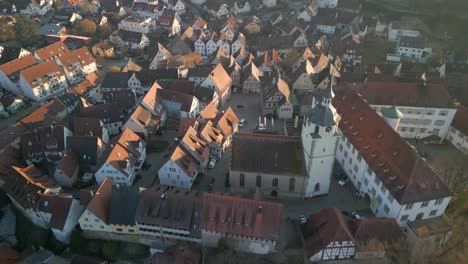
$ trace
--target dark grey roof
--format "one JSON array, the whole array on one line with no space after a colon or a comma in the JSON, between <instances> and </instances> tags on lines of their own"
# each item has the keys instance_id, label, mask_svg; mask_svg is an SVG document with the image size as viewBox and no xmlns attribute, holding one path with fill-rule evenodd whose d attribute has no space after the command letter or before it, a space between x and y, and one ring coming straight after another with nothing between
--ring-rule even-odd
<instances>
[{"instance_id":1,"label":"dark grey roof","mask_svg":"<svg viewBox=\"0 0 468 264\"><path fill-rule=\"evenodd\" d=\"M329 107L325 107L320 103L318 103L310 112L308 116L309 117L309 121L313 123L314 124L324 127L332 126L336 125L336 122L335 122L333 113Z\"/></svg>"},{"instance_id":2,"label":"dark grey roof","mask_svg":"<svg viewBox=\"0 0 468 264\"><path fill-rule=\"evenodd\" d=\"M68 107L71 106L75 105L80 101L80 97L78 94L72 93L65 93L61 95L56 98L63 104Z\"/></svg>"},{"instance_id":3,"label":"dark grey roof","mask_svg":"<svg viewBox=\"0 0 468 264\"><path fill-rule=\"evenodd\" d=\"M135 225L135 215L138 204L139 198L139 192L137 188L133 187L126 186L112 185L112 194L110 210L110 217L109 224L131 226Z\"/></svg>"},{"instance_id":4,"label":"dark grey roof","mask_svg":"<svg viewBox=\"0 0 468 264\"><path fill-rule=\"evenodd\" d=\"M98 142L98 136L67 136L67 142L68 146L73 152L75 154L79 161L80 168L86 170L88 167L93 166L98 164L99 153Z\"/></svg>"},{"instance_id":5,"label":"dark grey roof","mask_svg":"<svg viewBox=\"0 0 468 264\"><path fill-rule=\"evenodd\" d=\"M111 102L117 103L120 107L121 108L129 109L137 106L137 98L135 92L132 90L121 90L119 91L102 92L102 99L103 99L105 103L113 103Z\"/></svg>"},{"instance_id":6,"label":"dark grey roof","mask_svg":"<svg viewBox=\"0 0 468 264\"><path fill-rule=\"evenodd\" d=\"M130 76L131 75L127 72L107 72L105 76L101 85L101 88L128 88L128 80Z\"/></svg>"},{"instance_id":7,"label":"dark grey roof","mask_svg":"<svg viewBox=\"0 0 468 264\"><path fill-rule=\"evenodd\" d=\"M194 95L200 102L207 103L211 102L213 100L214 92L213 90L207 87L198 86L195 88Z\"/></svg>"},{"instance_id":8,"label":"dark grey roof","mask_svg":"<svg viewBox=\"0 0 468 264\"><path fill-rule=\"evenodd\" d=\"M1 54L0 61L0 65L11 61L19 58L20 53L22 49L23 48L8 46L3 46L4 49L3 50Z\"/></svg>"}]
</instances>

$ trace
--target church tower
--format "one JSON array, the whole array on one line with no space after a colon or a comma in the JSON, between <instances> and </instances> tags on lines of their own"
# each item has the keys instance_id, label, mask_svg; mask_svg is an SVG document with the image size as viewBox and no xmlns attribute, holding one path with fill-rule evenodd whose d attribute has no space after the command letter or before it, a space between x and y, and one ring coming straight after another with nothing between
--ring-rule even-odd
<instances>
[{"instance_id":1,"label":"church tower","mask_svg":"<svg viewBox=\"0 0 468 264\"><path fill-rule=\"evenodd\" d=\"M326 194L329 192L331 178L339 136L340 136L337 127L340 118L331 102L334 96L332 84L331 75L327 89L321 90L314 96L310 113L305 117L301 135L303 147L306 169L308 173L308 178L305 193L305 197L311 197Z\"/></svg>"}]
</instances>

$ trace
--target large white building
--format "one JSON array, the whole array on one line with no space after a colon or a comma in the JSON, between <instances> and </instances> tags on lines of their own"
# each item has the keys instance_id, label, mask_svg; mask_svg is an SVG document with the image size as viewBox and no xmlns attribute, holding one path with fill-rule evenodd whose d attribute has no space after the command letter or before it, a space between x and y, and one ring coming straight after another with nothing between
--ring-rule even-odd
<instances>
[{"instance_id":1,"label":"large white building","mask_svg":"<svg viewBox=\"0 0 468 264\"><path fill-rule=\"evenodd\" d=\"M397 48L396 49L396 53L400 56L412 59L422 59L426 58L432 54L432 48L428 47L427 46L423 39L419 38L405 37L403 37L398 40Z\"/></svg>"},{"instance_id":2,"label":"large white building","mask_svg":"<svg viewBox=\"0 0 468 264\"><path fill-rule=\"evenodd\" d=\"M443 85L438 83L430 83L426 84L414 82L401 82L400 81L368 81L363 84L363 88L358 91L362 96L379 114L382 109L395 105L403 114L403 118L400 121L397 132L404 138L413 138L422 139L431 136L436 136L442 139L446 137L456 111L454 104Z\"/></svg>"},{"instance_id":3,"label":"large white building","mask_svg":"<svg viewBox=\"0 0 468 264\"><path fill-rule=\"evenodd\" d=\"M353 91L348 90L341 93L333 99L333 104L341 118L339 126L342 136L339 141L338 149L336 153L336 159L340 164L354 186L362 196L370 200L370 208L377 217L394 218L401 225L405 225L408 221L412 221L437 217L443 214L453 195L432 169L413 147L406 142L395 132L399 122L399 115L397 114L381 117L374 111L362 97Z\"/></svg>"},{"instance_id":4,"label":"large white building","mask_svg":"<svg viewBox=\"0 0 468 264\"><path fill-rule=\"evenodd\" d=\"M456 113L447 135L447 140L458 149L464 153L468 155L468 111L463 105L459 105Z\"/></svg>"},{"instance_id":5,"label":"large white building","mask_svg":"<svg viewBox=\"0 0 468 264\"><path fill-rule=\"evenodd\" d=\"M141 33L145 34L149 34L151 32L155 29L155 21L151 18L147 18L135 16L129 16L119 22L118 27L119 30L123 30Z\"/></svg>"}]
</instances>

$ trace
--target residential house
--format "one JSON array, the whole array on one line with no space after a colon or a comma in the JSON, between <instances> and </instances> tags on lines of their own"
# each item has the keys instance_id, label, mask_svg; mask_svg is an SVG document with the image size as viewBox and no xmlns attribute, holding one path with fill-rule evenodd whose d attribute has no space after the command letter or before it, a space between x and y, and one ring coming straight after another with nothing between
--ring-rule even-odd
<instances>
[{"instance_id":1,"label":"residential house","mask_svg":"<svg viewBox=\"0 0 468 264\"><path fill-rule=\"evenodd\" d=\"M161 89L156 90L161 99L161 103L167 111L168 116L173 118L178 119L182 117L196 117L199 112L199 101L195 96L191 95L168 89ZM154 84L157 85L157 83Z\"/></svg>"},{"instance_id":2,"label":"residential house","mask_svg":"<svg viewBox=\"0 0 468 264\"><path fill-rule=\"evenodd\" d=\"M33 165L23 168L13 167L14 174L3 176L5 190L17 209L27 217L34 224L46 229L50 229L56 239L64 243L69 243L69 238L83 210L78 201L68 194L62 193L60 187L52 180Z\"/></svg>"},{"instance_id":3,"label":"residential house","mask_svg":"<svg viewBox=\"0 0 468 264\"><path fill-rule=\"evenodd\" d=\"M0 65L0 84L4 89L13 93L14 94L19 94L21 89L19 85L20 73L22 70L37 64L38 62L33 55L27 55L20 58L11 61L4 64Z\"/></svg>"},{"instance_id":4,"label":"residential house","mask_svg":"<svg viewBox=\"0 0 468 264\"><path fill-rule=\"evenodd\" d=\"M237 133L239 126L239 120L235 113L234 112L231 107L228 107L217 123L217 128L222 132L224 137L224 141L223 148L225 149L231 145L232 139L235 133Z\"/></svg>"},{"instance_id":5,"label":"residential house","mask_svg":"<svg viewBox=\"0 0 468 264\"><path fill-rule=\"evenodd\" d=\"M153 19L152 18L148 18L135 16L131 16L127 17L120 21L118 25L118 29L128 31L140 33L148 35L150 33L155 29L155 25L156 25Z\"/></svg>"},{"instance_id":6,"label":"residential house","mask_svg":"<svg viewBox=\"0 0 468 264\"><path fill-rule=\"evenodd\" d=\"M434 171L412 146L401 138L397 131L400 116L393 111L393 115L386 115L382 118L363 98L352 90L343 91L333 99L333 104L341 118L339 128L343 136L339 139L336 159L348 176L351 182L362 196L370 200L370 208L377 217L394 218L400 225L404 225L408 222L438 217L443 214L453 194Z\"/></svg>"},{"instance_id":7,"label":"residential house","mask_svg":"<svg viewBox=\"0 0 468 264\"><path fill-rule=\"evenodd\" d=\"M14 3L14 10L16 10L23 14L30 16L44 16L47 12L51 10L52 8L53 1L43 0L32 0L30 1L19 1Z\"/></svg>"},{"instance_id":8,"label":"residential house","mask_svg":"<svg viewBox=\"0 0 468 264\"><path fill-rule=\"evenodd\" d=\"M87 47L82 47L66 54L58 58L57 61L63 68L65 74L69 83L74 84L78 83L84 80L86 75L97 71L97 67L95 59L89 51Z\"/></svg>"},{"instance_id":9,"label":"residential house","mask_svg":"<svg viewBox=\"0 0 468 264\"><path fill-rule=\"evenodd\" d=\"M114 182L110 177L106 177L100 185L98 189L95 194L91 192L91 197L86 198L90 200L86 208L81 216L78 221L81 229L85 232L112 232L112 228L109 222L110 214L110 209L112 194L112 187Z\"/></svg>"},{"instance_id":10,"label":"residential house","mask_svg":"<svg viewBox=\"0 0 468 264\"><path fill-rule=\"evenodd\" d=\"M150 42L148 36L142 33L129 31L125 30L118 30L111 34L109 38L110 42L120 47L124 47L128 48L132 50L142 50L148 46L149 46Z\"/></svg>"},{"instance_id":11,"label":"residential house","mask_svg":"<svg viewBox=\"0 0 468 264\"><path fill-rule=\"evenodd\" d=\"M132 185L135 178L136 171L140 169L146 157L145 144L139 136L129 129L125 129L112 149L106 160L99 170L98 170L95 175L97 183L102 183L106 177L111 177L113 181L119 184L130 186Z\"/></svg>"},{"instance_id":12,"label":"residential house","mask_svg":"<svg viewBox=\"0 0 468 264\"><path fill-rule=\"evenodd\" d=\"M197 84L197 85L202 83L210 74L213 70L215 66L211 65L199 65L197 66L189 69L187 76L189 81L191 81Z\"/></svg>"},{"instance_id":13,"label":"residential house","mask_svg":"<svg viewBox=\"0 0 468 264\"><path fill-rule=\"evenodd\" d=\"M265 52L261 57L260 55L254 65L258 65L258 69L264 73L269 75L272 72L279 67L280 62L282 62L282 58L281 57L275 49L270 50L272 51Z\"/></svg>"},{"instance_id":14,"label":"residential house","mask_svg":"<svg viewBox=\"0 0 468 264\"><path fill-rule=\"evenodd\" d=\"M305 243L306 257L310 262L317 262L330 260L361 259L372 259L376 261L380 258L382 262L385 255L385 251L391 249L390 247L398 243L401 243L404 236L395 220L391 219L378 218L360 219L347 219L337 208L324 208L320 212L312 214L308 217L303 229L303 234ZM374 242L374 245L369 244Z\"/></svg>"},{"instance_id":15,"label":"residential house","mask_svg":"<svg viewBox=\"0 0 468 264\"><path fill-rule=\"evenodd\" d=\"M210 152L210 158L219 159L224 151L223 146L223 142L224 138L222 132L218 129L215 126L211 121L207 121L206 123L201 129L199 133L199 137L205 141L208 144Z\"/></svg>"},{"instance_id":16,"label":"residential house","mask_svg":"<svg viewBox=\"0 0 468 264\"><path fill-rule=\"evenodd\" d=\"M49 162L56 163L62 158L66 150L66 146L67 137L72 135L72 132L66 127L62 125L52 125L48 126L42 126L21 135L21 149L23 157L27 164L39 163L45 160Z\"/></svg>"},{"instance_id":17,"label":"residential house","mask_svg":"<svg viewBox=\"0 0 468 264\"><path fill-rule=\"evenodd\" d=\"M316 25L316 28L321 32L325 34L334 34L336 30L336 28L338 17L338 13L334 10L336 9L330 9L323 8L319 9L318 13L313 19L313 23L317 24Z\"/></svg>"},{"instance_id":18,"label":"residential house","mask_svg":"<svg viewBox=\"0 0 468 264\"><path fill-rule=\"evenodd\" d=\"M215 90L220 105L224 105L229 98L230 98L231 94L232 79L221 64L218 64L210 73L204 81L200 83L200 86L209 88ZM216 98L212 99L216 102Z\"/></svg>"},{"instance_id":19,"label":"residential house","mask_svg":"<svg viewBox=\"0 0 468 264\"><path fill-rule=\"evenodd\" d=\"M68 116L67 108L59 101L55 99L51 100L19 121L19 123L27 127L28 129L33 130L36 128L43 126L49 126L55 124L63 124Z\"/></svg>"},{"instance_id":20,"label":"residential house","mask_svg":"<svg viewBox=\"0 0 468 264\"><path fill-rule=\"evenodd\" d=\"M336 8L338 4L338 0L317 0L316 3L319 8Z\"/></svg>"},{"instance_id":21,"label":"residential house","mask_svg":"<svg viewBox=\"0 0 468 264\"><path fill-rule=\"evenodd\" d=\"M141 102L141 106L143 106L146 110L150 111L153 117L159 119L161 123L161 126L164 126L166 122L167 116L167 112L164 106L163 105L159 91L161 88L160 84L155 83L146 94L143 98Z\"/></svg>"},{"instance_id":22,"label":"residential house","mask_svg":"<svg viewBox=\"0 0 468 264\"><path fill-rule=\"evenodd\" d=\"M244 14L245 13L249 13L251 10L251 6L248 0L238 0L236 1L235 1L233 6L231 9L232 13L234 13L234 15Z\"/></svg>"},{"instance_id":23,"label":"residential house","mask_svg":"<svg viewBox=\"0 0 468 264\"><path fill-rule=\"evenodd\" d=\"M199 17L194 21L194 22L191 27L194 30L203 30L207 29L207 23L203 18Z\"/></svg>"},{"instance_id":24,"label":"residential house","mask_svg":"<svg viewBox=\"0 0 468 264\"><path fill-rule=\"evenodd\" d=\"M66 107L68 114L71 114L77 111L77 109L83 105L82 103L84 99L77 94L72 92L68 92L63 94L56 97L56 99Z\"/></svg>"},{"instance_id":25,"label":"residential house","mask_svg":"<svg viewBox=\"0 0 468 264\"><path fill-rule=\"evenodd\" d=\"M387 32L387 39L390 41L394 41L394 42L398 41L401 37L406 37L415 38L420 37L420 33L419 31L414 29L407 25L403 25L398 22L393 22L388 25Z\"/></svg>"},{"instance_id":26,"label":"residential house","mask_svg":"<svg viewBox=\"0 0 468 264\"><path fill-rule=\"evenodd\" d=\"M106 150L107 146L98 136L73 136L67 138L68 149L71 150L76 157L78 161L79 172L82 176L81 179L85 182L92 180L95 172L100 168L102 161L103 154Z\"/></svg>"},{"instance_id":27,"label":"residential house","mask_svg":"<svg viewBox=\"0 0 468 264\"><path fill-rule=\"evenodd\" d=\"M299 30L297 30L294 34L290 36L293 41L293 47L297 48L302 47L307 47L308 45L308 40L305 34Z\"/></svg>"},{"instance_id":28,"label":"residential house","mask_svg":"<svg viewBox=\"0 0 468 264\"><path fill-rule=\"evenodd\" d=\"M118 91L106 92L102 93L102 101L105 103L111 103L117 105L118 105L119 109L117 110L119 111L125 116L130 113L136 108L137 104L137 96L135 92L133 90L129 89L130 90L122 90Z\"/></svg>"},{"instance_id":29,"label":"residential house","mask_svg":"<svg viewBox=\"0 0 468 264\"><path fill-rule=\"evenodd\" d=\"M309 93L315 91L319 89L323 89L327 87L330 80L335 84L335 78L330 78L331 71L332 65L332 60L326 55L322 54L318 59L306 60L295 72L292 77L293 83L293 88L294 92L300 94L305 93Z\"/></svg>"},{"instance_id":30,"label":"residential house","mask_svg":"<svg viewBox=\"0 0 468 264\"><path fill-rule=\"evenodd\" d=\"M128 81L130 77L131 73L127 72L106 72L99 88L102 93L107 92L119 91L123 91L130 90L129 81Z\"/></svg>"},{"instance_id":31,"label":"residential house","mask_svg":"<svg viewBox=\"0 0 468 264\"><path fill-rule=\"evenodd\" d=\"M457 108L455 115L448 131L446 139L454 146L465 154L468 154L468 110L464 106L460 105Z\"/></svg>"},{"instance_id":32,"label":"residential house","mask_svg":"<svg viewBox=\"0 0 468 264\"><path fill-rule=\"evenodd\" d=\"M92 52L94 56L100 57L111 58L115 56L114 46L112 44L108 39L106 39L96 44L92 47Z\"/></svg>"},{"instance_id":33,"label":"residential house","mask_svg":"<svg viewBox=\"0 0 468 264\"><path fill-rule=\"evenodd\" d=\"M279 242L280 236L280 229L283 217L282 214L283 207L281 203L251 199L213 193L203 193L203 208L201 214L201 239L202 245L206 246L215 247L218 243L220 239L225 239L229 246L238 251L260 254L267 254L275 251L276 246Z\"/></svg>"},{"instance_id":34,"label":"residential house","mask_svg":"<svg viewBox=\"0 0 468 264\"><path fill-rule=\"evenodd\" d=\"M180 146L196 160L199 172L203 173L204 172L209 160L210 149L206 142L199 137L196 130L192 127L188 127L187 131L186 131L184 136L180 140Z\"/></svg>"},{"instance_id":35,"label":"residential house","mask_svg":"<svg viewBox=\"0 0 468 264\"><path fill-rule=\"evenodd\" d=\"M121 68L121 72L135 72L142 71L144 67L143 67L142 63L137 62L135 61L131 58L129 58L126 64Z\"/></svg>"},{"instance_id":36,"label":"residential house","mask_svg":"<svg viewBox=\"0 0 468 264\"><path fill-rule=\"evenodd\" d=\"M136 235L137 233L136 220L135 222L136 211L139 204L139 190L135 187L125 186L117 184L112 186L112 192L110 200L109 215L109 223L112 229L112 233L121 234Z\"/></svg>"},{"instance_id":37,"label":"residential house","mask_svg":"<svg viewBox=\"0 0 468 264\"><path fill-rule=\"evenodd\" d=\"M277 135L246 133L238 133L234 138L232 153L232 160L229 175L231 190L235 192L246 193L251 192L258 188L269 197L278 197L300 198L304 197L305 188L307 183L307 173L302 151L302 145L300 137L292 137Z\"/></svg>"},{"instance_id":38,"label":"residential house","mask_svg":"<svg viewBox=\"0 0 468 264\"><path fill-rule=\"evenodd\" d=\"M169 10L173 10L176 14L180 15L185 14L185 9L186 9L184 1L180 0L165 0L164 2L166 3Z\"/></svg>"},{"instance_id":39,"label":"residential house","mask_svg":"<svg viewBox=\"0 0 468 264\"><path fill-rule=\"evenodd\" d=\"M213 103L209 103L201 112L200 110L199 118L202 123L206 123L206 122L210 121L214 122L218 120L220 116L219 117L219 112L215 104Z\"/></svg>"},{"instance_id":40,"label":"residential house","mask_svg":"<svg viewBox=\"0 0 468 264\"><path fill-rule=\"evenodd\" d=\"M262 31L263 25L262 21L256 16L250 16L246 21L243 27L244 31L251 35L254 34L258 34ZM245 2L248 3L248 1Z\"/></svg>"},{"instance_id":41,"label":"residential house","mask_svg":"<svg viewBox=\"0 0 468 264\"><path fill-rule=\"evenodd\" d=\"M56 61L51 60L46 62L33 66L20 72L19 85L24 95L25 96L32 100L37 101L48 98L62 91L68 87L66 76L63 69L60 68Z\"/></svg>"},{"instance_id":42,"label":"residential house","mask_svg":"<svg viewBox=\"0 0 468 264\"><path fill-rule=\"evenodd\" d=\"M198 163L192 155L185 150L180 146L176 146L166 162L164 163L158 171L158 175L161 185L170 186L190 190L198 174Z\"/></svg>"},{"instance_id":43,"label":"residential house","mask_svg":"<svg viewBox=\"0 0 468 264\"><path fill-rule=\"evenodd\" d=\"M78 117L98 118L102 121L110 136L111 135L116 135L120 133L122 128L123 123L123 116L122 111L117 111L122 110L118 104L114 103L109 104L99 104L87 107L80 110L77 114Z\"/></svg>"},{"instance_id":44,"label":"residential house","mask_svg":"<svg viewBox=\"0 0 468 264\"><path fill-rule=\"evenodd\" d=\"M400 37L396 49L396 53L400 56L407 58L420 60L429 57L432 53L432 48L428 47L423 39L416 37L417 38L411 37Z\"/></svg>"},{"instance_id":45,"label":"residential house","mask_svg":"<svg viewBox=\"0 0 468 264\"><path fill-rule=\"evenodd\" d=\"M152 115L151 112L142 106L138 106L123 126L124 129L127 128L133 131L141 137L146 140L154 136L159 129L161 124L159 118Z\"/></svg>"},{"instance_id":46,"label":"residential house","mask_svg":"<svg viewBox=\"0 0 468 264\"><path fill-rule=\"evenodd\" d=\"M227 18L229 15L229 8L227 4L222 1L214 0L207 0L205 4L206 11L207 11L209 15L213 16L214 18L219 19Z\"/></svg>"},{"instance_id":47,"label":"residential house","mask_svg":"<svg viewBox=\"0 0 468 264\"><path fill-rule=\"evenodd\" d=\"M262 112L264 116L270 114L274 116L277 116L281 119L291 119L293 114L293 105L291 101L291 92L288 85L284 80L279 77L278 79L274 77L270 81L261 92L262 100Z\"/></svg>"},{"instance_id":48,"label":"residential house","mask_svg":"<svg viewBox=\"0 0 468 264\"><path fill-rule=\"evenodd\" d=\"M132 88L139 94L144 94L149 91L149 89L153 86L156 81L163 81L174 80L178 79L177 70L173 69L161 69L147 70L145 69L140 71L131 73L130 77L128 80L128 87Z\"/></svg>"},{"instance_id":49,"label":"residential house","mask_svg":"<svg viewBox=\"0 0 468 264\"><path fill-rule=\"evenodd\" d=\"M109 135L108 131L103 122L97 117L83 117L75 116L73 119L73 130L74 136L93 137L99 137L105 144L109 144Z\"/></svg>"},{"instance_id":50,"label":"residential house","mask_svg":"<svg viewBox=\"0 0 468 264\"><path fill-rule=\"evenodd\" d=\"M315 1L311 1L313 2L308 6L299 14L297 18L298 20L302 20L305 22L311 22L314 16L316 16L318 12L318 7L316 2Z\"/></svg>"},{"instance_id":51,"label":"residential house","mask_svg":"<svg viewBox=\"0 0 468 264\"><path fill-rule=\"evenodd\" d=\"M138 234L145 237L152 243L174 244L178 242L189 242L200 243L200 220L202 209L202 203L201 196L198 192L158 186L146 189L141 192L135 218L138 229Z\"/></svg>"},{"instance_id":52,"label":"residential house","mask_svg":"<svg viewBox=\"0 0 468 264\"><path fill-rule=\"evenodd\" d=\"M61 56L70 52L70 51L65 44L61 41L57 41L45 47L38 49L34 52L34 57L39 61L44 62L50 60L54 60Z\"/></svg>"},{"instance_id":53,"label":"residential house","mask_svg":"<svg viewBox=\"0 0 468 264\"><path fill-rule=\"evenodd\" d=\"M0 65L2 65L9 62L25 56L31 54L29 51L23 48L16 47L10 46L2 46L4 45L0 46Z\"/></svg>"},{"instance_id":54,"label":"residential house","mask_svg":"<svg viewBox=\"0 0 468 264\"><path fill-rule=\"evenodd\" d=\"M166 32L169 38L180 33L181 29L181 20L178 14L170 12L171 13L164 14L161 16L159 18L156 22L157 27L159 31Z\"/></svg>"},{"instance_id":55,"label":"residential house","mask_svg":"<svg viewBox=\"0 0 468 264\"><path fill-rule=\"evenodd\" d=\"M70 188L75 184L78 179L79 165L78 160L76 156L73 151L68 150L64 154L58 163L54 174L54 178L60 186L64 186Z\"/></svg>"},{"instance_id":56,"label":"residential house","mask_svg":"<svg viewBox=\"0 0 468 264\"><path fill-rule=\"evenodd\" d=\"M158 51L154 58L152 60L150 64L150 69L156 69L157 65L159 65L160 62L168 59L173 56L169 50L162 45L162 44L158 42Z\"/></svg>"},{"instance_id":57,"label":"residential house","mask_svg":"<svg viewBox=\"0 0 468 264\"><path fill-rule=\"evenodd\" d=\"M254 63L251 63L248 65L242 70L241 75L240 84L242 85L242 89L244 93L260 93L261 91L261 86L262 84L261 77L263 77L263 72L262 72L258 69Z\"/></svg>"}]
</instances>

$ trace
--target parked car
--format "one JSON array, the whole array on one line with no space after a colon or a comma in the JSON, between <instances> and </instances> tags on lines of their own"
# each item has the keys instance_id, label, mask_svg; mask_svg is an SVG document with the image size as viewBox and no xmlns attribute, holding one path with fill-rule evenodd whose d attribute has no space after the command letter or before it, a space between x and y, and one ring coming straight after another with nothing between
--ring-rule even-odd
<instances>
[{"instance_id":1,"label":"parked car","mask_svg":"<svg viewBox=\"0 0 468 264\"><path fill-rule=\"evenodd\" d=\"M340 186L344 186L349 180L350 179L346 176L343 176L338 182L338 183Z\"/></svg>"},{"instance_id":2,"label":"parked car","mask_svg":"<svg viewBox=\"0 0 468 264\"><path fill-rule=\"evenodd\" d=\"M216 163L216 159L211 159L208 164L208 168L211 169L215 167Z\"/></svg>"},{"instance_id":3,"label":"parked car","mask_svg":"<svg viewBox=\"0 0 468 264\"><path fill-rule=\"evenodd\" d=\"M265 117L268 118L275 118L277 117L273 114L266 114Z\"/></svg>"},{"instance_id":4,"label":"parked car","mask_svg":"<svg viewBox=\"0 0 468 264\"><path fill-rule=\"evenodd\" d=\"M301 224L305 224L307 222L307 218L303 215L300 215L298 219L299 223Z\"/></svg>"},{"instance_id":5,"label":"parked car","mask_svg":"<svg viewBox=\"0 0 468 264\"><path fill-rule=\"evenodd\" d=\"M355 211L351 213L351 217L354 219L361 219L362 217Z\"/></svg>"},{"instance_id":6,"label":"parked car","mask_svg":"<svg viewBox=\"0 0 468 264\"><path fill-rule=\"evenodd\" d=\"M257 128L259 131L263 131L267 129L266 128L264 124L260 123Z\"/></svg>"},{"instance_id":7,"label":"parked car","mask_svg":"<svg viewBox=\"0 0 468 264\"><path fill-rule=\"evenodd\" d=\"M242 127L240 128L244 127L247 123L246 119L241 119L239 122L239 127Z\"/></svg>"}]
</instances>

